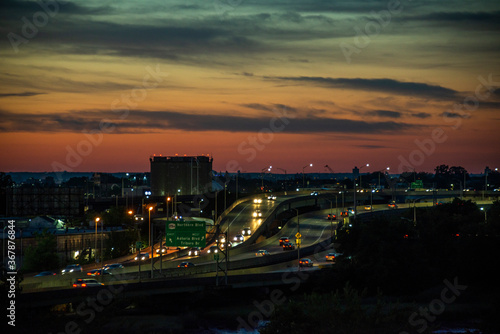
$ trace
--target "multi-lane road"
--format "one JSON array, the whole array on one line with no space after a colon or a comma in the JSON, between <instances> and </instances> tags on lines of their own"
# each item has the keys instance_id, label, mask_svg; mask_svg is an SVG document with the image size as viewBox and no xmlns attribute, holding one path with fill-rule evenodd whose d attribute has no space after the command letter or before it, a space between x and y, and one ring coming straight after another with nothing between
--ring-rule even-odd
<instances>
[{"instance_id":1,"label":"multi-lane road","mask_svg":"<svg viewBox=\"0 0 500 334\"><path fill-rule=\"evenodd\" d=\"M241 263L256 258L256 252L260 250L266 250L271 256L291 252L297 254L297 241L295 236L300 230L301 238L301 248L318 244L332 237L338 224L338 220L331 221L326 218L330 210L323 210L295 216L288 221L278 233L268 238L260 237L257 243L254 236L250 241L247 235L244 243L234 243L229 252L229 261ZM257 204L253 198L243 201L230 210L221 221L221 232L228 232L228 240L233 241L235 236L241 233L244 228L249 228L254 234L268 219L273 219L277 209L282 210L281 204L289 199L300 197L296 196L282 196L274 200L269 200L265 197L260 197L261 201ZM211 245L206 245L199 256L193 256L163 257L160 265L160 258L155 258L154 268L164 270L162 276L174 271L177 276L183 269L176 268L180 262L188 261L194 263L195 267L203 270L195 270L185 271L186 274L195 274L199 273L206 274L215 268L213 254L206 254ZM46 287L59 288L70 287L68 279L85 276L86 272L70 276L38 277L26 277L22 284L26 291ZM135 279L134 274L139 271L139 267L135 261L129 259L125 269L120 269L121 273L129 273L129 279ZM264 266L257 270L261 272L275 270L280 267L289 267L297 264L297 258L294 260L288 259L282 265ZM296 247L294 251L284 250L279 243L280 237L288 237ZM325 265L324 252L314 255L315 265ZM141 263L141 272L151 271L151 262L148 260ZM385 205L373 205L371 211L387 210L389 206ZM363 206L357 206L357 213L370 212ZM401 208L413 207L413 203L397 205ZM434 205L430 203L416 203L417 207ZM302 196L309 201L313 196ZM261 216L254 216L255 212L260 212ZM111 263L116 261L107 261Z\"/></svg>"}]
</instances>

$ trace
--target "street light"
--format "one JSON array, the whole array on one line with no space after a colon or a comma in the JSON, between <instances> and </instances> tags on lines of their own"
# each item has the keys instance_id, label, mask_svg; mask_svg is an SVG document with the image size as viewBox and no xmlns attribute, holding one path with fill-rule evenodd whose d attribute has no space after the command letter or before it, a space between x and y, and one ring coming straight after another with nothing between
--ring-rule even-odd
<instances>
[{"instance_id":1,"label":"street light","mask_svg":"<svg viewBox=\"0 0 500 334\"><path fill-rule=\"evenodd\" d=\"M103 258L103 223L101 220L101 240L100 257L101 266L102 268Z\"/></svg>"},{"instance_id":2,"label":"street light","mask_svg":"<svg viewBox=\"0 0 500 334\"><path fill-rule=\"evenodd\" d=\"M150 205L148 208L148 216L149 220L148 218L149 223L148 221L149 229L149 245L152 247L151 245L151 238L152 240L151 235L151 212L153 209L152 205L151 207ZM151 247L151 251L153 251L153 250Z\"/></svg>"},{"instance_id":3,"label":"street light","mask_svg":"<svg viewBox=\"0 0 500 334\"><path fill-rule=\"evenodd\" d=\"M486 224L487 222L487 210L483 207L481 207L480 210L483 211L484 211L484 220Z\"/></svg>"},{"instance_id":4,"label":"street light","mask_svg":"<svg viewBox=\"0 0 500 334\"><path fill-rule=\"evenodd\" d=\"M300 238L297 238L296 242L298 251L298 269L300 272L300 245L301 243ZM300 227L299 214L299 210L297 209L292 209L295 210L297 213L297 235L300 236Z\"/></svg>"},{"instance_id":5,"label":"street light","mask_svg":"<svg viewBox=\"0 0 500 334\"><path fill-rule=\"evenodd\" d=\"M171 197L168 196L166 199L166 216L168 219L169 215L169 202L171 201Z\"/></svg>"},{"instance_id":6,"label":"street light","mask_svg":"<svg viewBox=\"0 0 500 334\"><path fill-rule=\"evenodd\" d=\"M363 188L362 183L362 175L360 172L359 176L360 180L360 187ZM359 170L360 170L365 167L369 167L370 166L368 162L367 164L359 168Z\"/></svg>"},{"instance_id":7,"label":"street light","mask_svg":"<svg viewBox=\"0 0 500 334\"><path fill-rule=\"evenodd\" d=\"M386 169L383 169L377 172L379 173L378 177L378 187L379 191L381 189L381 185L380 176L383 170L384 172L384 173L389 171L390 169L390 167L386 167Z\"/></svg>"},{"instance_id":8,"label":"street light","mask_svg":"<svg viewBox=\"0 0 500 334\"><path fill-rule=\"evenodd\" d=\"M95 263L98 263L97 256L97 227L99 220L100 222L100 217L96 217L95 220L95 245L94 249Z\"/></svg>"},{"instance_id":9,"label":"street light","mask_svg":"<svg viewBox=\"0 0 500 334\"><path fill-rule=\"evenodd\" d=\"M270 172L272 168L272 166L268 166L270 167L263 168L261 171L261 190L264 191L263 178L264 180L265 171L268 170L266 171Z\"/></svg>"},{"instance_id":10,"label":"street light","mask_svg":"<svg viewBox=\"0 0 500 334\"><path fill-rule=\"evenodd\" d=\"M303 178L303 188L305 188L305 179L304 172L305 168L310 167L314 166L313 165L311 162L309 165L304 166L302 170Z\"/></svg>"}]
</instances>

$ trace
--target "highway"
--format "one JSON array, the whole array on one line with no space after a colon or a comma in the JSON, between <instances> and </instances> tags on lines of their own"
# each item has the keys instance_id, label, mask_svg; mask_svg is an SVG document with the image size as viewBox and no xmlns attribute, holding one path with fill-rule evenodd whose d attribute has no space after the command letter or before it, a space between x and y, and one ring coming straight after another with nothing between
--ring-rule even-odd
<instances>
[{"instance_id":1,"label":"highway","mask_svg":"<svg viewBox=\"0 0 500 334\"><path fill-rule=\"evenodd\" d=\"M279 238L287 237L296 245L295 235L300 229L301 239L301 250L321 243L330 240L338 224L338 220L330 221L325 218L331 209L324 210L303 214L298 217L300 224L297 224L297 215L291 218L278 233L268 238L260 237L259 242L254 243L255 239L233 246L228 254L232 273L234 264L235 272L267 272L281 270L297 266L297 249L284 251L279 244ZM254 203L252 199L245 200L234 206L221 221L222 231L227 231L231 241L245 227L251 228L253 234L272 215L281 203L291 198L300 197L296 195L279 197L275 200L270 200L263 198L261 203ZM210 245L207 245L200 256L194 257L185 256L186 251L176 252L162 258L164 262L160 263L159 258L155 258L155 277L168 277L184 275L214 275L215 261L212 254L206 253ZM89 278L85 273L47 277L26 277L21 284L26 292L48 288L70 288L72 280L82 277ZM126 274L127 278L133 281L138 279L139 265L128 263L125 268L115 273ZM319 249L310 253L315 264L315 268L329 264L324 261L324 255L328 250ZM146 278L151 271L151 263L149 259L141 264L141 277ZM372 205L372 211L389 210L387 204ZM177 268L178 263L188 261L196 265L192 268ZM258 257L254 254L259 250L267 250L271 256ZM413 203L398 204L398 209L414 207ZM421 203L416 203L416 207L433 206L432 201ZM358 214L368 213L364 206L357 206ZM253 214L256 210L260 210L263 216L254 218ZM312 196L303 196L305 201L309 201ZM106 277L98 277L99 280L108 281ZM332 209L334 213L342 209ZM118 262L110 260L105 263L111 263ZM163 273L158 272L161 267ZM278 258L281 263L276 262Z\"/></svg>"}]
</instances>

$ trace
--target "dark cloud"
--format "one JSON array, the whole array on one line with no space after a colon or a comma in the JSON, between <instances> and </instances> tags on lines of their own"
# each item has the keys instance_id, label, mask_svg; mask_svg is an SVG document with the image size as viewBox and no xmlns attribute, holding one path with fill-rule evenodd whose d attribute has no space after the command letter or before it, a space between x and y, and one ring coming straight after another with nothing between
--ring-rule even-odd
<instances>
[{"instance_id":1,"label":"dark cloud","mask_svg":"<svg viewBox=\"0 0 500 334\"><path fill-rule=\"evenodd\" d=\"M2 0L0 3L0 17L4 22L7 20L20 21L23 16L30 18L37 12L48 12L53 17L58 14L75 14L80 16L83 15L95 15L108 14L113 12L113 8L109 6L85 6L74 2L66 1L41 1L9 0Z\"/></svg>"},{"instance_id":2,"label":"dark cloud","mask_svg":"<svg viewBox=\"0 0 500 334\"><path fill-rule=\"evenodd\" d=\"M464 11L462 12L434 12L421 15L416 15L402 18L403 20L422 21L433 23L437 23L441 27L448 25L457 28L469 30L473 29L490 30L500 30L500 11L484 12L468 12Z\"/></svg>"},{"instance_id":3,"label":"dark cloud","mask_svg":"<svg viewBox=\"0 0 500 334\"><path fill-rule=\"evenodd\" d=\"M465 113L461 113L449 112L447 111L442 113L441 112L440 116L448 118L461 118L465 119L470 118L470 114Z\"/></svg>"},{"instance_id":4,"label":"dark cloud","mask_svg":"<svg viewBox=\"0 0 500 334\"><path fill-rule=\"evenodd\" d=\"M15 93L0 93L0 98L7 97L28 97L40 95L46 94L47 93L31 92L27 91L29 92Z\"/></svg>"},{"instance_id":5,"label":"dark cloud","mask_svg":"<svg viewBox=\"0 0 500 334\"><path fill-rule=\"evenodd\" d=\"M403 115L402 114L401 112L386 110L373 110L365 113L367 115L383 117L392 118L399 118Z\"/></svg>"},{"instance_id":6,"label":"dark cloud","mask_svg":"<svg viewBox=\"0 0 500 334\"><path fill-rule=\"evenodd\" d=\"M377 145L356 145L356 147L364 148L369 149L380 149L387 148L387 146Z\"/></svg>"},{"instance_id":7,"label":"dark cloud","mask_svg":"<svg viewBox=\"0 0 500 334\"><path fill-rule=\"evenodd\" d=\"M340 89L349 89L376 92L382 92L390 94L396 94L401 95L437 99L454 100L459 96L457 91L437 85L432 85L424 83L414 82L404 82L392 79L385 78L377 79L351 78L312 77L305 76L293 77L273 77L267 76L266 79L291 81L331 88Z\"/></svg>"},{"instance_id":8,"label":"dark cloud","mask_svg":"<svg viewBox=\"0 0 500 334\"><path fill-rule=\"evenodd\" d=\"M428 113L424 112L417 112L410 114L414 117L423 119L431 117L432 115Z\"/></svg>"},{"instance_id":9,"label":"dark cloud","mask_svg":"<svg viewBox=\"0 0 500 334\"><path fill-rule=\"evenodd\" d=\"M62 114L17 114L0 111L3 122L0 128L2 132L30 131L47 132L77 132L98 130L103 120L112 124L115 133L138 133L163 132L171 129L193 131L254 132L252 133L274 131L279 132L300 134L313 133L358 133L362 134L377 133L387 133L394 134L418 128L421 126L406 123L388 122L371 122L356 120L315 117L305 118L290 114L285 110L276 111L268 117L247 117L199 114L189 114L172 111L156 111L134 110L121 119L120 115L110 111L98 110L83 110Z\"/></svg>"}]
</instances>

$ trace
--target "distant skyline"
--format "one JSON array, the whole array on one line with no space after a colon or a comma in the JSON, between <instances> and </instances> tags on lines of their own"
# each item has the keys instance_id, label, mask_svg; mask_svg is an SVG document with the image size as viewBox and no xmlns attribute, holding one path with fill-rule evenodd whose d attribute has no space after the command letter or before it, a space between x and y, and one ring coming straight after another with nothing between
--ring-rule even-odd
<instances>
[{"instance_id":1,"label":"distant skyline","mask_svg":"<svg viewBox=\"0 0 500 334\"><path fill-rule=\"evenodd\" d=\"M29 1L7 0L0 3L0 156L0 171L9 172L127 172L148 172L151 155L194 155L209 154L214 158L213 169L219 171L259 172L270 165L291 174L327 172L326 164L336 173L351 172L353 167L371 164L361 172L373 172L390 167L393 174L411 170L432 172L437 165L462 166L475 175L500 166L500 1L453 1L444 2L408 0L276 1L245 0L173 1Z\"/></svg>"}]
</instances>

